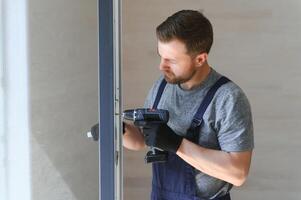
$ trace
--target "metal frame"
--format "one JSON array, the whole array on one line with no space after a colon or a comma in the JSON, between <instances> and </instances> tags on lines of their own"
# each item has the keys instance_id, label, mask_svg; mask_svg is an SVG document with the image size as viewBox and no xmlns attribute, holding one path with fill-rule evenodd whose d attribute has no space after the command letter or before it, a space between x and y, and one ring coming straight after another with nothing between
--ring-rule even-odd
<instances>
[{"instance_id":1,"label":"metal frame","mask_svg":"<svg viewBox=\"0 0 301 200\"><path fill-rule=\"evenodd\" d=\"M120 57L120 29L121 25L120 16L120 0L98 0L98 12L99 48L99 125L99 190L99 200L123 200L123 191L122 187L123 183L122 178L122 138L120 133L121 131L121 117L120 113L121 107L121 98Z\"/></svg>"}]
</instances>

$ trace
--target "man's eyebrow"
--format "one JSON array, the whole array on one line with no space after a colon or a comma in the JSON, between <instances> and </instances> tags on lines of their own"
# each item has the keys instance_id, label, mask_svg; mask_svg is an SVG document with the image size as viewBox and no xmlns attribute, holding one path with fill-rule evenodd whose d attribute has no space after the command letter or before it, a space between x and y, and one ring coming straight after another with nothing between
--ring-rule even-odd
<instances>
[{"instance_id":1,"label":"man's eyebrow","mask_svg":"<svg viewBox=\"0 0 301 200\"><path fill-rule=\"evenodd\" d=\"M175 59L171 59L169 58L165 60L176 62L175 61L177 60ZM159 52L157 47L157 54L160 58L161 56Z\"/></svg>"}]
</instances>

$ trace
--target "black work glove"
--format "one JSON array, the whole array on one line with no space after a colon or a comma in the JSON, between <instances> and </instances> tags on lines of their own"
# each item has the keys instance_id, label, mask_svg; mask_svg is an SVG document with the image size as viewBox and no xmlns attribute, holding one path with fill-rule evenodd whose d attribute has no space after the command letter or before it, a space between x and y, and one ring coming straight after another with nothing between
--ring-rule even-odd
<instances>
[{"instance_id":1,"label":"black work glove","mask_svg":"<svg viewBox=\"0 0 301 200\"><path fill-rule=\"evenodd\" d=\"M153 147L156 147L163 150L172 152L176 153L176 152L181 144L183 137L182 137L178 135L166 124L147 124L143 129L144 138L146 145Z\"/></svg>"}]
</instances>

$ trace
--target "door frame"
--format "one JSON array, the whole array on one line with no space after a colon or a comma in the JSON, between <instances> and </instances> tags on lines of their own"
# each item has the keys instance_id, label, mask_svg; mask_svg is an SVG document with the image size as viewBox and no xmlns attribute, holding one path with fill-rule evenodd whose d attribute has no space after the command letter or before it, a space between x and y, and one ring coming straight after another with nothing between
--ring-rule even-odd
<instances>
[{"instance_id":1,"label":"door frame","mask_svg":"<svg viewBox=\"0 0 301 200\"><path fill-rule=\"evenodd\" d=\"M99 122L99 187L99 200L123 200L123 173L122 160L123 154L122 150L121 117L121 110L122 106L121 95L121 47L120 49L121 39L120 35L121 29L121 0L98 0L98 13L99 53Z\"/></svg>"}]
</instances>

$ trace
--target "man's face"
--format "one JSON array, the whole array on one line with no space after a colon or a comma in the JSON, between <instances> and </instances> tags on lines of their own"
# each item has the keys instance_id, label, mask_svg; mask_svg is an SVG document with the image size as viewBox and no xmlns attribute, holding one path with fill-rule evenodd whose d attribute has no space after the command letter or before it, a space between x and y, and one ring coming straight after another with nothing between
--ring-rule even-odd
<instances>
[{"instance_id":1,"label":"man's face","mask_svg":"<svg viewBox=\"0 0 301 200\"><path fill-rule=\"evenodd\" d=\"M187 54L187 50L185 44L182 42L178 40L174 39L174 40L165 43L158 41L158 53L161 58L161 62L160 63L159 68L164 74L165 79L168 83L177 84L181 84L186 82L190 80L196 72L195 63L194 64L194 59L192 59L190 55Z\"/></svg>"}]
</instances>

